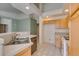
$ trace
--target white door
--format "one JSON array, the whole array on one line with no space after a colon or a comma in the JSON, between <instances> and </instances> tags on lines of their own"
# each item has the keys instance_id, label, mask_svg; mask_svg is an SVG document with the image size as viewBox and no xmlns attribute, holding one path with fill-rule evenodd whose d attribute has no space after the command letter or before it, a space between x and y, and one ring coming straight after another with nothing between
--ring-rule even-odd
<instances>
[{"instance_id":1,"label":"white door","mask_svg":"<svg viewBox=\"0 0 79 59\"><path fill-rule=\"evenodd\" d=\"M47 43L51 43L55 44L55 25L53 24L45 24L43 27L43 42Z\"/></svg>"}]
</instances>

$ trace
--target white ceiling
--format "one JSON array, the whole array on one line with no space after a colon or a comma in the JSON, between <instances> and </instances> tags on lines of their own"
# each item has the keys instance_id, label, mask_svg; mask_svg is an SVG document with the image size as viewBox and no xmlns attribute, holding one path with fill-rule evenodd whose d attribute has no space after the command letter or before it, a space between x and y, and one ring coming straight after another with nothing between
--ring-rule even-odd
<instances>
[{"instance_id":1,"label":"white ceiling","mask_svg":"<svg viewBox=\"0 0 79 59\"><path fill-rule=\"evenodd\" d=\"M44 16L46 16L51 15L49 16L54 15L61 13L63 13L64 8L64 4L60 3L43 3L41 7L42 7L43 12L41 13L40 9L36 7L33 3L11 3L13 4L5 3L0 3L0 16L3 15L10 17L10 16L18 19L26 18L26 16L28 16L30 14L35 14L35 17L39 18L38 17L38 16L43 15ZM28 10L24 7L29 6L30 9ZM58 12L59 11L61 12ZM8 16L8 14L9 14L9 15Z\"/></svg>"},{"instance_id":2,"label":"white ceiling","mask_svg":"<svg viewBox=\"0 0 79 59\"><path fill-rule=\"evenodd\" d=\"M58 18L64 17L62 18L67 17L67 12L64 11L64 5L66 4L62 3L43 3L43 11L42 18L46 18L47 16L53 20L53 19Z\"/></svg>"},{"instance_id":3,"label":"white ceiling","mask_svg":"<svg viewBox=\"0 0 79 59\"><path fill-rule=\"evenodd\" d=\"M52 10L63 9L64 7L64 3L43 3L43 12L54 11Z\"/></svg>"},{"instance_id":4,"label":"white ceiling","mask_svg":"<svg viewBox=\"0 0 79 59\"><path fill-rule=\"evenodd\" d=\"M11 5L12 4L6 3L0 3L0 11L4 11L12 13L20 14L24 14L22 11L18 10Z\"/></svg>"},{"instance_id":5,"label":"white ceiling","mask_svg":"<svg viewBox=\"0 0 79 59\"><path fill-rule=\"evenodd\" d=\"M12 4L8 3L0 3L0 16L8 17L12 18L12 17L16 19L20 19L24 18L24 19L28 17L26 16L29 16L31 14L35 14L37 16L40 14L40 10L33 4L25 3L10 3ZM27 5L30 9L28 11L26 8Z\"/></svg>"}]
</instances>

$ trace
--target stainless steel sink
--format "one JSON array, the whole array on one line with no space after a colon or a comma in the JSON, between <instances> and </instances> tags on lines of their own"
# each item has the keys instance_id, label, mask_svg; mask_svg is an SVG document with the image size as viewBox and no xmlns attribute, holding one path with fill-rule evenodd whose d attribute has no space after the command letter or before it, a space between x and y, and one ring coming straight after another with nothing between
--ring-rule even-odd
<instances>
[{"instance_id":1,"label":"stainless steel sink","mask_svg":"<svg viewBox=\"0 0 79 59\"><path fill-rule=\"evenodd\" d=\"M25 38L17 38L13 41L7 44L8 45L18 44L29 43L30 43L29 37Z\"/></svg>"}]
</instances>

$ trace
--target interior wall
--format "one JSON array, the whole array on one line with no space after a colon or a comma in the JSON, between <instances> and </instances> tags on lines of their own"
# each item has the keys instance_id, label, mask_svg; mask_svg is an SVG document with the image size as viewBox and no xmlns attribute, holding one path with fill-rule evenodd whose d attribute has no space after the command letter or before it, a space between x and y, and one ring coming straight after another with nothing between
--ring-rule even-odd
<instances>
[{"instance_id":1,"label":"interior wall","mask_svg":"<svg viewBox=\"0 0 79 59\"><path fill-rule=\"evenodd\" d=\"M30 19L25 19L23 20L13 20L12 25L13 29L11 30L14 32L29 32L30 30Z\"/></svg>"},{"instance_id":2,"label":"interior wall","mask_svg":"<svg viewBox=\"0 0 79 59\"><path fill-rule=\"evenodd\" d=\"M6 24L7 26L7 32L12 32L12 19L5 18L1 18L1 24Z\"/></svg>"},{"instance_id":3,"label":"interior wall","mask_svg":"<svg viewBox=\"0 0 79 59\"><path fill-rule=\"evenodd\" d=\"M31 34L36 35L37 33L37 20L33 19L31 19L30 22L30 30Z\"/></svg>"}]
</instances>

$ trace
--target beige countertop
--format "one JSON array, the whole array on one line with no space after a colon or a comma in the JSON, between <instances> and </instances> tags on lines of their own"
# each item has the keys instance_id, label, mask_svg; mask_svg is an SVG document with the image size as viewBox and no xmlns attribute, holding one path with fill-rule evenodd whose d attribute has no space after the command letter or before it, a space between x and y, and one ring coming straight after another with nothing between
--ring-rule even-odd
<instances>
[{"instance_id":1,"label":"beige countertop","mask_svg":"<svg viewBox=\"0 0 79 59\"><path fill-rule=\"evenodd\" d=\"M31 41L30 43L22 44L10 45L4 46L4 55L7 56L14 56L19 52L26 48L30 47L33 43Z\"/></svg>"},{"instance_id":2,"label":"beige countertop","mask_svg":"<svg viewBox=\"0 0 79 59\"><path fill-rule=\"evenodd\" d=\"M37 35L30 35L30 38L37 37Z\"/></svg>"}]
</instances>

